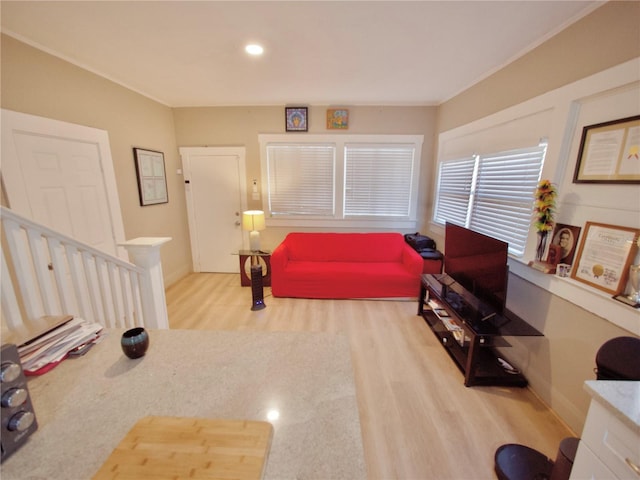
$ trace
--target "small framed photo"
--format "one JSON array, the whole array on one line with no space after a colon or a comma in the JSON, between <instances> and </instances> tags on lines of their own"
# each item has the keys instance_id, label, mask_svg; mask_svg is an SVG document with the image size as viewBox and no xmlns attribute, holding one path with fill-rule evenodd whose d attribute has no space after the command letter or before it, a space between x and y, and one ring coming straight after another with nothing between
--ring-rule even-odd
<instances>
[{"instance_id":1,"label":"small framed photo","mask_svg":"<svg viewBox=\"0 0 640 480\"><path fill-rule=\"evenodd\" d=\"M349 110L342 108L336 108L332 109L327 109L327 124L326 128L330 130L333 129L348 129L349 119Z\"/></svg>"},{"instance_id":2,"label":"small framed photo","mask_svg":"<svg viewBox=\"0 0 640 480\"><path fill-rule=\"evenodd\" d=\"M308 107L285 107L285 112L286 132L308 132Z\"/></svg>"},{"instance_id":3,"label":"small framed photo","mask_svg":"<svg viewBox=\"0 0 640 480\"><path fill-rule=\"evenodd\" d=\"M581 227L558 223L555 226L552 239L552 245L557 245L561 249L560 254L559 263L573 265L575 254L578 246L578 242L581 230Z\"/></svg>"},{"instance_id":4,"label":"small framed photo","mask_svg":"<svg viewBox=\"0 0 640 480\"><path fill-rule=\"evenodd\" d=\"M137 178L139 193L140 205L145 206L164 203L168 203L168 198L164 158L163 153L161 152L138 148L133 148Z\"/></svg>"}]
</instances>

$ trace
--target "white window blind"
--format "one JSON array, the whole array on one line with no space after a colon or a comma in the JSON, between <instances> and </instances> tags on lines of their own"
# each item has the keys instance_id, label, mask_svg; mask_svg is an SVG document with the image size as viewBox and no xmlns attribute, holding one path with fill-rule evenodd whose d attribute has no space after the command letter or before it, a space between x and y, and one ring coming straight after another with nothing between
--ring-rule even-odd
<instances>
[{"instance_id":1,"label":"white window blind","mask_svg":"<svg viewBox=\"0 0 640 480\"><path fill-rule=\"evenodd\" d=\"M259 134L262 180L262 203L266 216L267 226L289 227L352 228L415 229L417 222L422 135L348 134Z\"/></svg>"},{"instance_id":2,"label":"white window blind","mask_svg":"<svg viewBox=\"0 0 640 480\"><path fill-rule=\"evenodd\" d=\"M508 243L510 251L517 256L523 255L532 217L533 195L539 180L546 150L546 146L527 148L480 157L475 194L469 226L472 230L486 234Z\"/></svg>"},{"instance_id":3,"label":"white window blind","mask_svg":"<svg viewBox=\"0 0 640 480\"><path fill-rule=\"evenodd\" d=\"M462 226L467 225L475 166L476 166L476 156L472 157L441 162L439 166L438 184L434 219L437 223L444 224L448 221Z\"/></svg>"},{"instance_id":4,"label":"white window blind","mask_svg":"<svg viewBox=\"0 0 640 480\"><path fill-rule=\"evenodd\" d=\"M443 225L447 220L509 243L509 253L518 256L523 256L532 216L533 195L541 174L546 152L546 144L493 154L440 162L434 221Z\"/></svg>"},{"instance_id":5,"label":"white window blind","mask_svg":"<svg viewBox=\"0 0 640 480\"><path fill-rule=\"evenodd\" d=\"M344 216L370 216L401 217L408 218L410 213L413 175L415 158L415 149L413 145L390 144L386 145L361 145L346 144L345 149Z\"/></svg>"},{"instance_id":6,"label":"white window blind","mask_svg":"<svg viewBox=\"0 0 640 480\"><path fill-rule=\"evenodd\" d=\"M335 172L335 146L323 144L271 144L267 148L268 202L271 215L304 215L333 216L335 208L334 198Z\"/></svg>"}]
</instances>

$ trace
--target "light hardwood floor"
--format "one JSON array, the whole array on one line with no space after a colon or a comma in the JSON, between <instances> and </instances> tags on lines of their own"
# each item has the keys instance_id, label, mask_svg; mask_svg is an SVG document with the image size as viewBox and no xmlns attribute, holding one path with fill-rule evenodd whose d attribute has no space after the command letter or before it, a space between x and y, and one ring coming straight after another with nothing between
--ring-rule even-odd
<instances>
[{"instance_id":1,"label":"light hardwood floor","mask_svg":"<svg viewBox=\"0 0 640 480\"><path fill-rule=\"evenodd\" d=\"M241 287L238 274L191 274L166 290L170 327L178 329L329 332L347 335L350 343L366 464L369 479L495 479L493 458L496 448L505 443L520 443L534 448L554 459L560 440L574 434L528 389L494 387L464 387L462 375L422 319L416 315L417 302L406 300L324 300L273 298L265 287L266 310L251 312L251 289Z\"/></svg>"}]
</instances>

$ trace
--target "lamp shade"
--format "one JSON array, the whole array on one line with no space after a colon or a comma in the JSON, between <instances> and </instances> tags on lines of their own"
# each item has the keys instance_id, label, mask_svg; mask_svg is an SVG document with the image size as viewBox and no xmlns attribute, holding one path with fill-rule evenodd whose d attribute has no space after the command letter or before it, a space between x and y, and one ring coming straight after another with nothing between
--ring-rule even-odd
<instances>
[{"instance_id":1,"label":"lamp shade","mask_svg":"<svg viewBox=\"0 0 640 480\"><path fill-rule=\"evenodd\" d=\"M251 210L243 212L243 220L242 222L243 230L252 231L260 231L266 229L265 223L265 219L264 212L259 210Z\"/></svg>"}]
</instances>

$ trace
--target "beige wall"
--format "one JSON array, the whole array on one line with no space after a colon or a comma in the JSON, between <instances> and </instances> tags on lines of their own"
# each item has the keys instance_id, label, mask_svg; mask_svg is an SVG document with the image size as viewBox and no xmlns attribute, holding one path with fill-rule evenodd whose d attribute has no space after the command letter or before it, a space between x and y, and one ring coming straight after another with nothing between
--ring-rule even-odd
<instances>
[{"instance_id":1,"label":"beige wall","mask_svg":"<svg viewBox=\"0 0 640 480\"><path fill-rule=\"evenodd\" d=\"M553 90L640 56L640 35L637 22L640 17L640 2L609 2L537 48L439 107L437 129L439 133L470 124ZM526 320L544 333L544 337L510 338L513 348L505 349L504 354L523 370L533 389L577 434L581 434L590 399L583 387L584 381L594 379L595 356L599 347L608 339L632 334L608 321L513 274L509 278L508 306ZM617 215L608 216L601 206L589 212L594 202L586 199L581 205L567 205L575 218L594 218L598 215L613 219ZM601 186L595 196L601 200L616 195L624 195L624 187L637 189L637 186L625 186L611 191ZM573 175L573 162L567 162L566 171L557 172L557 182L564 176L566 189ZM638 113L638 104L629 107ZM557 155L560 149L556 144L553 148ZM563 125L572 123L565 117ZM432 235L441 240L437 233Z\"/></svg>"},{"instance_id":2,"label":"beige wall","mask_svg":"<svg viewBox=\"0 0 640 480\"><path fill-rule=\"evenodd\" d=\"M607 3L542 44L535 49L479 83L441 105L438 114L438 131L442 132L478 119L600 71L640 56L640 34L637 26L640 15L640 1L613 1Z\"/></svg>"},{"instance_id":3,"label":"beige wall","mask_svg":"<svg viewBox=\"0 0 640 480\"><path fill-rule=\"evenodd\" d=\"M165 282L169 284L186 274L191 267L191 259L182 178L174 174L180 163L175 141L173 114L171 109L98 76L24 44L6 35L2 35L1 82L1 104L2 108L102 129L108 131L122 212L126 239L142 236L169 236L174 239L161 249ZM140 207L132 147L140 147L164 152L167 176L169 204Z\"/></svg>"},{"instance_id":4,"label":"beige wall","mask_svg":"<svg viewBox=\"0 0 640 480\"><path fill-rule=\"evenodd\" d=\"M284 121L284 105L271 107L235 107L175 108L174 113L177 143L179 147L200 146L246 146L247 192L251 192L251 179L261 179L258 134L285 134ZM350 106L349 111L349 134L414 134L425 135L422 150L418 219L426 218L427 204L432 196L429 190L432 174L436 107L356 107ZM310 106L309 111L309 133L326 133L326 106ZM263 248L274 249L288 232L288 229L272 227L261 233ZM262 209L261 201L251 200L250 193L247 199L249 209ZM304 133L291 134L293 138ZM421 222L416 229L424 228Z\"/></svg>"}]
</instances>

